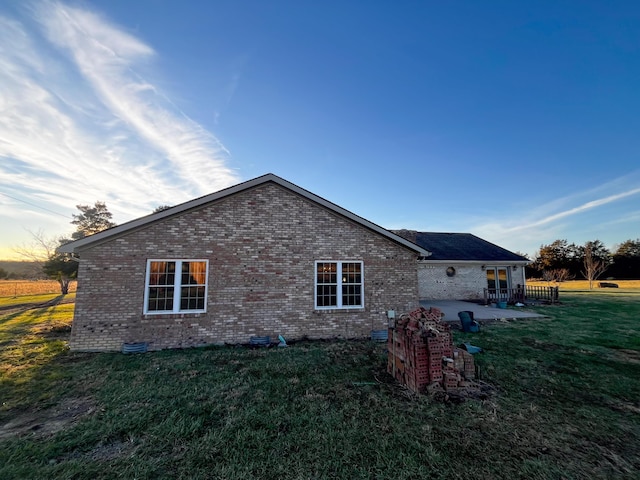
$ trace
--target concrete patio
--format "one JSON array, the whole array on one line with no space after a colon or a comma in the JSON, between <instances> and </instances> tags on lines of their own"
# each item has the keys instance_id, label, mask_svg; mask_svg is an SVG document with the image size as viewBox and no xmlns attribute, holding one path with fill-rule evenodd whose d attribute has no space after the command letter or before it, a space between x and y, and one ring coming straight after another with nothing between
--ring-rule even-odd
<instances>
[{"instance_id":1,"label":"concrete patio","mask_svg":"<svg viewBox=\"0 0 640 480\"><path fill-rule=\"evenodd\" d=\"M441 310L444 314L444 320L448 322L459 322L458 312L463 311L472 311L474 315L474 320L485 321L492 321L504 319L522 319L545 318L545 316L526 310L526 307L509 307L505 309L490 307L471 302L450 300L424 300L419 303L425 308L435 307Z\"/></svg>"}]
</instances>

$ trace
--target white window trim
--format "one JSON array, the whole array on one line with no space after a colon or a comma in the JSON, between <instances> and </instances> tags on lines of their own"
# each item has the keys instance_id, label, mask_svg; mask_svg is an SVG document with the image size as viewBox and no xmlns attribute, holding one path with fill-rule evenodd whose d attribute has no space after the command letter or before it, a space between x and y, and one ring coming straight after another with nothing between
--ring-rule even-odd
<instances>
[{"instance_id":1,"label":"white window trim","mask_svg":"<svg viewBox=\"0 0 640 480\"><path fill-rule=\"evenodd\" d=\"M206 313L208 300L208 272L209 262L205 259L178 259L172 258L168 259L158 258L147 259L145 279L144 301L143 310L144 315L190 314ZM177 296L174 296L173 306L173 310L148 310L149 284L151 271L150 266L152 262L176 262L176 267L175 282L173 286ZM180 273L183 262L205 262L205 276L204 309L190 310L180 310L180 298L182 283L182 276Z\"/></svg>"},{"instance_id":2,"label":"white window trim","mask_svg":"<svg viewBox=\"0 0 640 480\"><path fill-rule=\"evenodd\" d=\"M363 310L365 306L365 301L364 290L365 286L364 267L364 262L360 260L318 260L314 262L314 310ZM319 263L337 263L337 306L318 306L317 291L318 284L317 279L317 271ZM361 287L361 305L352 305L342 306L342 263L360 263L361 281L360 283Z\"/></svg>"}]
</instances>

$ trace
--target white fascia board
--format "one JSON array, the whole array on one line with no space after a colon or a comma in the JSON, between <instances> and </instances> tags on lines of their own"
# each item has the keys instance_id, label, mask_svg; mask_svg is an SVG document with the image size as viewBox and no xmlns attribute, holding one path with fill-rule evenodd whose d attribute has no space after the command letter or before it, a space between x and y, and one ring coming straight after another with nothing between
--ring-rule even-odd
<instances>
[{"instance_id":1,"label":"white fascia board","mask_svg":"<svg viewBox=\"0 0 640 480\"><path fill-rule=\"evenodd\" d=\"M401 244L406 247L417 252L422 256L427 257L431 255L431 252L404 238L345 209L333 203L279 177L273 176L278 180L277 183L286 188L295 192L304 197L357 223L396 242Z\"/></svg>"},{"instance_id":2,"label":"white fascia board","mask_svg":"<svg viewBox=\"0 0 640 480\"><path fill-rule=\"evenodd\" d=\"M478 260L432 260L427 258L425 259L421 259L420 262L432 264L447 265L455 264L474 265L488 265L495 266L524 265L528 265L532 261L512 260L497 260L499 261L491 260L482 261Z\"/></svg>"}]
</instances>

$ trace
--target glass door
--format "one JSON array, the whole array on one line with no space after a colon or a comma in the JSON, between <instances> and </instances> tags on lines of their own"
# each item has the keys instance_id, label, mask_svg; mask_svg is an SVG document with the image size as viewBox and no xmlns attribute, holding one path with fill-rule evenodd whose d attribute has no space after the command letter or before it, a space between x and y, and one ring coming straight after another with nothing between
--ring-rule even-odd
<instances>
[{"instance_id":1,"label":"glass door","mask_svg":"<svg viewBox=\"0 0 640 480\"><path fill-rule=\"evenodd\" d=\"M494 268L487 268L486 272L487 278L487 286L489 290L490 294L493 293L496 288L496 272Z\"/></svg>"},{"instance_id":2,"label":"glass door","mask_svg":"<svg viewBox=\"0 0 640 480\"><path fill-rule=\"evenodd\" d=\"M508 272L506 268L502 267L497 267L497 276L499 292L499 298L502 300L507 300L509 296L508 291Z\"/></svg>"},{"instance_id":3,"label":"glass door","mask_svg":"<svg viewBox=\"0 0 640 480\"><path fill-rule=\"evenodd\" d=\"M487 285L490 298L498 300L504 300L509 298L509 284L508 267L487 267L486 271L487 281Z\"/></svg>"}]
</instances>

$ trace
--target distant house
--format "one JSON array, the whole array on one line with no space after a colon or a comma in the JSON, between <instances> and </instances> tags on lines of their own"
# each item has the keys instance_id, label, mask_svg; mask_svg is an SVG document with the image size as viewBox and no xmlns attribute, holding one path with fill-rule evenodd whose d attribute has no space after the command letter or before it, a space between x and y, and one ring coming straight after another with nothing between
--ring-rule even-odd
<instances>
[{"instance_id":1,"label":"distant house","mask_svg":"<svg viewBox=\"0 0 640 480\"><path fill-rule=\"evenodd\" d=\"M395 233L431 252L431 255L418 261L418 280L419 296L421 300L439 300L446 299L469 300L500 299L512 299L519 290L525 287L525 266L529 263L528 259L468 233L445 233L419 232L411 230L396 230Z\"/></svg>"},{"instance_id":2,"label":"distant house","mask_svg":"<svg viewBox=\"0 0 640 480\"><path fill-rule=\"evenodd\" d=\"M132 221L65 245L59 249L79 258L79 282L70 345L74 351L118 351L124 343L146 342L150 350L230 343L248 343L253 336L296 338L365 337L373 330L387 328L387 310L407 311L416 307L419 298L418 275L425 267L417 259L430 256L429 250L354 214L273 174L268 174L226 189Z\"/></svg>"}]
</instances>

